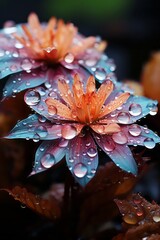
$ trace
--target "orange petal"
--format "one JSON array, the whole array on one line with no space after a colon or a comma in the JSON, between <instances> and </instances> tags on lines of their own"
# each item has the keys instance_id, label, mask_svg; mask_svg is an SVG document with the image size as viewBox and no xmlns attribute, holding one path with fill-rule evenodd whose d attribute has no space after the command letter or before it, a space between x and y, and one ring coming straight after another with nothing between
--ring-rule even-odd
<instances>
[{"instance_id":1,"label":"orange petal","mask_svg":"<svg viewBox=\"0 0 160 240\"><path fill-rule=\"evenodd\" d=\"M76 106L80 107L79 106L81 105L82 99L83 93L84 95L83 87L82 83L78 74L75 74L74 79L74 81L72 87L74 98Z\"/></svg>"},{"instance_id":2,"label":"orange petal","mask_svg":"<svg viewBox=\"0 0 160 240\"><path fill-rule=\"evenodd\" d=\"M73 96L69 87L65 80L58 80L58 88L61 94L61 96L66 103L71 107L69 108L74 108L75 106Z\"/></svg>"},{"instance_id":3,"label":"orange petal","mask_svg":"<svg viewBox=\"0 0 160 240\"><path fill-rule=\"evenodd\" d=\"M76 45L71 48L71 52L76 56L82 53L87 49L93 47L93 44L94 46L96 40L95 37L90 37L86 38L82 40L81 39L80 45Z\"/></svg>"},{"instance_id":4,"label":"orange petal","mask_svg":"<svg viewBox=\"0 0 160 240\"><path fill-rule=\"evenodd\" d=\"M94 92L96 88L95 87L95 80L94 76L90 76L87 81L86 92L86 93L90 93Z\"/></svg>"},{"instance_id":5,"label":"orange petal","mask_svg":"<svg viewBox=\"0 0 160 240\"><path fill-rule=\"evenodd\" d=\"M101 118L117 109L119 107L124 103L126 102L130 95L130 93L126 92L124 94L123 92L120 96L116 97L118 98L112 101L108 104L107 104L99 116L99 118Z\"/></svg>"},{"instance_id":6,"label":"orange petal","mask_svg":"<svg viewBox=\"0 0 160 240\"><path fill-rule=\"evenodd\" d=\"M100 52L103 52L107 46L107 42L105 41L104 41L100 42L100 43L96 45L96 49Z\"/></svg>"},{"instance_id":7,"label":"orange petal","mask_svg":"<svg viewBox=\"0 0 160 240\"><path fill-rule=\"evenodd\" d=\"M103 125L99 125L101 124L95 125L90 125L92 129L96 132L100 134L111 134L117 132L119 132L121 130L119 125L115 123L109 123L111 124Z\"/></svg>"},{"instance_id":8,"label":"orange petal","mask_svg":"<svg viewBox=\"0 0 160 240\"><path fill-rule=\"evenodd\" d=\"M38 16L34 13L31 13L28 18L28 23L30 27L34 33L34 34L37 38L38 39L40 40L40 38L43 38L43 31L41 27L41 24L40 24Z\"/></svg>"},{"instance_id":9,"label":"orange petal","mask_svg":"<svg viewBox=\"0 0 160 240\"><path fill-rule=\"evenodd\" d=\"M72 116L72 111L65 105L59 101L55 99L50 98L46 99L46 101L45 101L50 111L53 107L54 111L54 113L66 119L73 120L74 120Z\"/></svg>"}]
</instances>

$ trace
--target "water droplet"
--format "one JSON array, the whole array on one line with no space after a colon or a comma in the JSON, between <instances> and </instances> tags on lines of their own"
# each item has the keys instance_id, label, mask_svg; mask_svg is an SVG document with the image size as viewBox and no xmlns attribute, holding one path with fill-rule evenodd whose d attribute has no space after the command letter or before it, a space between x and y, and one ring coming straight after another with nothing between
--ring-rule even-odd
<instances>
[{"instance_id":1,"label":"water droplet","mask_svg":"<svg viewBox=\"0 0 160 240\"><path fill-rule=\"evenodd\" d=\"M136 213L137 216L140 217L145 213L141 210L138 210Z\"/></svg>"},{"instance_id":2,"label":"water droplet","mask_svg":"<svg viewBox=\"0 0 160 240\"><path fill-rule=\"evenodd\" d=\"M40 137L36 132L33 137L33 140L34 142L38 142L40 139Z\"/></svg>"},{"instance_id":3,"label":"water droplet","mask_svg":"<svg viewBox=\"0 0 160 240\"><path fill-rule=\"evenodd\" d=\"M51 88L52 86L49 82L45 82L44 84L47 89Z\"/></svg>"},{"instance_id":4,"label":"water droplet","mask_svg":"<svg viewBox=\"0 0 160 240\"><path fill-rule=\"evenodd\" d=\"M56 114L57 114L57 108L55 106L51 105L49 105L48 108L48 114L52 116Z\"/></svg>"},{"instance_id":5,"label":"water droplet","mask_svg":"<svg viewBox=\"0 0 160 240\"><path fill-rule=\"evenodd\" d=\"M92 158L96 156L97 154L97 150L95 148L91 147L87 150L87 155Z\"/></svg>"},{"instance_id":6,"label":"water droplet","mask_svg":"<svg viewBox=\"0 0 160 240\"><path fill-rule=\"evenodd\" d=\"M71 125L65 125L62 127L61 134L62 132L62 137L69 140L69 139L73 139L77 134L77 131L75 127Z\"/></svg>"},{"instance_id":7,"label":"water droplet","mask_svg":"<svg viewBox=\"0 0 160 240\"><path fill-rule=\"evenodd\" d=\"M122 124L128 124L130 120L130 117L128 113L126 112L120 112L117 117L118 122Z\"/></svg>"},{"instance_id":8,"label":"water droplet","mask_svg":"<svg viewBox=\"0 0 160 240\"><path fill-rule=\"evenodd\" d=\"M91 67L95 66L97 62L97 60L92 58L88 59L86 59L85 62L86 66Z\"/></svg>"},{"instance_id":9,"label":"water droplet","mask_svg":"<svg viewBox=\"0 0 160 240\"><path fill-rule=\"evenodd\" d=\"M156 145L154 140L151 138L146 138L143 143L145 147L149 149L153 149L155 146Z\"/></svg>"},{"instance_id":10,"label":"water droplet","mask_svg":"<svg viewBox=\"0 0 160 240\"><path fill-rule=\"evenodd\" d=\"M15 45L16 48L19 49L23 48L23 46L20 42L16 42Z\"/></svg>"},{"instance_id":11,"label":"water droplet","mask_svg":"<svg viewBox=\"0 0 160 240\"><path fill-rule=\"evenodd\" d=\"M122 132L117 132L118 133L114 133L112 136L112 140L113 139L115 143L122 144L126 144L128 140L126 135Z\"/></svg>"},{"instance_id":12,"label":"water droplet","mask_svg":"<svg viewBox=\"0 0 160 240\"><path fill-rule=\"evenodd\" d=\"M13 72L17 71L18 67L17 69L17 66L14 64L10 66L10 70Z\"/></svg>"},{"instance_id":13,"label":"water droplet","mask_svg":"<svg viewBox=\"0 0 160 240\"><path fill-rule=\"evenodd\" d=\"M46 118L43 116L39 116L38 120L40 120L38 121L43 123L46 122Z\"/></svg>"},{"instance_id":14,"label":"water droplet","mask_svg":"<svg viewBox=\"0 0 160 240\"><path fill-rule=\"evenodd\" d=\"M115 149L115 145L113 141L105 141L103 144L104 149L107 151L109 151L109 152L114 150Z\"/></svg>"},{"instance_id":15,"label":"water droplet","mask_svg":"<svg viewBox=\"0 0 160 240\"><path fill-rule=\"evenodd\" d=\"M46 51L48 53L50 53L53 49L54 51L55 47L48 47L43 50Z\"/></svg>"},{"instance_id":16,"label":"water droplet","mask_svg":"<svg viewBox=\"0 0 160 240\"><path fill-rule=\"evenodd\" d=\"M41 153L42 152L44 151L44 147L41 146L40 149Z\"/></svg>"},{"instance_id":17,"label":"water droplet","mask_svg":"<svg viewBox=\"0 0 160 240\"><path fill-rule=\"evenodd\" d=\"M138 194L138 197L136 194L133 198L134 203L136 204L140 204L142 201L142 199L141 199Z\"/></svg>"},{"instance_id":18,"label":"water droplet","mask_svg":"<svg viewBox=\"0 0 160 240\"><path fill-rule=\"evenodd\" d=\"M50 96L48 97L57 98L57 93L53 91L49 93L48 95Z\"/></svg>"},{"instance_id":19,"label":"water droplet","mask_svg":"<svg viewBox=\"0 0 160 240\"><path fill-rule=\"evenodd\" d=\"M157 114L158 110L158 108L156 104L154 103L149 103L147 106L147 107L150 111L150 115L154 116L155 115Z\"/></svg>"},{"instance_id":20,"label":"water droplet","mask_svg":"<svg viewBox=\"0 0 160 240\"><path fill-rule=\"evenodd\" d=\"M64 58L65 62L68 63L72 63L74 61L74 57L72 53L67 53Z\"/></svg>"},{"instance_id":21,"label":"water droplet","mask_svg":"<svg viewBox=\"0 0 160 240\"><path fill-rule=\"evenodd\" d=\"M35 128L35 132L41 137L39 138L45 138L48 134L47 128L44 126L39 126Z\"/></svg>"},{"instance_id":22,"label":"water droplet","mask_svg":"<svg viewBox=\"0 0 160 240\"><path fill-rule=\"evenodd\" d=\"M101 68L96 68L95 75L96 78L100 81L101 81L105 80L106 76L106 72L105 69Z\"/></svg>"},{"instance_id":23,"label":"water droplet","mask_svg":"<svg viewBox=\"0 0 160 240\"><path fill-rule=\"evenodd\" d=\"M160 222L160 215L154 215L153 218L154 222Z\"/></svg>"},{"instance_id":24,"label":"water droplet","mask_svg":"<svg viewBox=\"0 0 160 240\"><path fill-rule=\"evenodd\" d=\"M44 168L49 168L53 166L55 162L55 159L53 155L49 153L48 153L42 157L41 162L41 163Z\"/></svg>"},{"instance_id":25,"label":"water droplet","mask_svg":"<svg viewBox=\"0 0 160 240\"><path fill-rule=\"evenodd\" d=\"M80 163L79 163L75 165L73 169L73 171L76 177L81 178L83 178L87 173L87 168L84 164Z\"/></svg>"},{"instance_id":26,"label":"water droplet","mask_svg":"<svg viewBox=\"0 0 160 240\"><path fill-rule=\"evenodd\" d=\"M12 56L16 58L20 57L19 56L18 52L13 52Z\"/></svg>"},{"instance_id":27,"label":"water droplet","mask_svg":"<svg viewBox=\"0 0 160 240\"><path fill-rule=\"evenodd\" d=\"M30 90L26 92L24 98L25 101L27 105L32 106L33 106L37 105L40 101L41 98L39 92L32 90Z\"/></svg>"},{"instance_id":28,"label":"water droplet","mask_svg":"<svg viewBox=\"0 0 160 240\"><path fill-rule=\"evenodd\" d=\"M123 219L127 224L135 225L137 223L137 219L135 215L131 213L129 213L127 214L123 217Z\"/></svg>"},{"instance_id":29,"label":"water droplet","mask_svg":"<svg viewBox=\"0 0 160 240\"><path fill-rule=\"evenodd\" d=\"M21 64L21 68L26 71L30 70L32 68L32 64L29 59L24 59Z\"/></svg>"},{"instance_id":30,"label":"water droplet","mask_svg":"<svg viewBox=\"0 0 160 240\"><path fill-rule=\"evenodd\" d=\"M0 50L0 57L3 57L5 55L5 51L1 49Z\"/></svg>"},{"instance_id":31,"label":"water droplet","mask_svg":"<svg viewBox=\"0 0 160 240\"><path fill-rule=\"evenodd\" d=\"M68 140L64 139L62 139L59 144L59 147L67 147L68 143Z\"/></svg>"},{"instance_id":32,"label":"water droplet","mask_svg":"<svg viewBox=\"0 0 160 240\"><path fill-rule=\"evenodd\" d=\"M45 96L46 92L44 88L42 87L38 87L40 88L34 89L39 92L41 96Z\"/></svg>"},{"instance_id":33,"label":"water droplet","mask_svg":"<svg viewBox=\"0 0 160 240\"><path fill-rule=\"evenodd\" d=\"M133 136L139 136L141 133L141 127L139 125L135 124L131 125L130 125L128 129L129 133Z\"/></svg>"},{"instance_id":34,"label":"water droplet","mask_svg":"<svg viewBox=\"0 0 160 240\"><path fill-rule=\"evenodd\" d=\"M140 104L139 104L134 103L130 105L129 109L129 113L133 116L139 116L142 112L142 108Z\"/></svg>"}]
</instances>

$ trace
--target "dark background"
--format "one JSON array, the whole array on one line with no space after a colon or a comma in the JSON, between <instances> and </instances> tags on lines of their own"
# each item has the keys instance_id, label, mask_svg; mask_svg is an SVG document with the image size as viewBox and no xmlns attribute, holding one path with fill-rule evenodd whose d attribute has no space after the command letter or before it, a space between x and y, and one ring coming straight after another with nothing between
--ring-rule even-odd
<instances>
[{"instance_id":1,"label":"dark background","mask_svg":"<svg viewBox=\"0 0 160 240\"><path fill-rule=\"evenodd\" d=\"M151 54L160 49L160 2L155 0L81 0L77 1L71 0L25 0L0 0L0 25L2 28L5 21L12 20L16 23L26 22L28 14L33 11L37 13L41 21L47 21L52 16L63 19L67 22L73 22L78 28L81 33L87 36L91 35L100 37L108 42L106 53L109 57L114 59L117 66L116 72L119 80L130 79L140 81L140 76L143 66L148 60ZM39 239L43 238L50 239L54 239L54 229L50 222L46 222L46 220L38 216L29 209L25 209L21 208L19 203L5 193L0 196L1 200L0 207L0 240L9 239L16 236L16 239ZM141 180L136 190L140 192L150 200L153 199L160 203L160 177L159 170L153 165L149 174ZM153 156L157 163L159 150L158 146L153 152ZM151 129L156 131L155 125L152 128L152 123L148 120L147 124ZM147 189L143 187L147 184ZM46 238L47 235L51 237ZM24 178L25 174L21 177Z\"/></svg>"},{"instance_id":2,"label":"dark background","mask_svg":"<svg viewBox=\"0 0 160 240\"><path fill-rule=\"evenodd\" d=\"M98 35L108 42L108 47L106 52L110 57L114 59L117 66L117 74L119 79L133 79L138 80L144 63L148 60L150 54L160 48L160 4L158 0L111 0L81 0L77 1L69 0L29 0L25 1L17 0L12 1L10 0L0 0L0 24L2 28L4 22L11 19L17 23L26 22L28 14L33 11L37 13L41 21L47 21L53 15L66 21L73 22L78 27L80 32L86 36L93 35Z\"/></svg>"}]
</instances>

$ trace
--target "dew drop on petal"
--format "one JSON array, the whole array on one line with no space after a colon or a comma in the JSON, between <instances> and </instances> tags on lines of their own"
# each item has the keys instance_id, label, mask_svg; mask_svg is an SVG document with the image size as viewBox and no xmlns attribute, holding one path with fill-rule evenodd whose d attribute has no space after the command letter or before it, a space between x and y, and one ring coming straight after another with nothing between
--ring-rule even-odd
<instances>
[{"instance_id":1,"label":"dew drop on petal","mask_svg":"<svg viewBox=\"0 0 160 240\"><path fill-rule=\"evenodd\" d=\"M3 57L5 55L5 51L1 49L0 50L0 57Z\"/></svg>"},{"instance_id":2,"label":"dew drop on petal","mask_svg":"<svg viewBox=\"0 0 160 240\"><path fill-rule=\"evenodd\" d=\"M114 142L110 141L105 141L103 144L104 149L107 151L109 151L109 152L114 150L115 149L115 145Z\"/></svg>"},{"instance_id":3,"label":"dew drop on petal","mask_svg":"<svg viewBox=\"0 0 160 240\"><path fill-rule=\"evenodd\" d=\"M128 129L129 133L133 136L139 136L141 133L141 127L139 125L135 124L131 125L130 125Z\"/></svg>"},{"instance_id":4,"label":"dew drop on petal","mask_svg":"<svg viewBox=\"0 0 160 240\"><path fill-rule=\"evenodd\" d=\"M95 65L97 61L96 59L90 58L91 59L86 59L85 61L85 65L89 67L91 67L95 66Z\"/></svg>"},{"instance_id":5,"label":"dew drop on petal","mask_svg":"<svg viewBox=\"0 0 160 240\"><path fill-rule=\"evenodd\" d=\"M126 112L120 112L117 117L118 122L122 124L128 124L130 120L130 117L128 113Z\"/></svg>"},{"instance_id":6,"label":"dew drop on petal","mask_svg":"<svg viewBox=\"0 0 160 240\"><path fill-rule=\"evenodd\" d=\"M96 78L100 81L101 81L105 80L106 76L106 72L105 69L101 68L96 68L95 75Z\"/></svg>"},{"instance_id":7,"label":"dew drop on petal","mask_svg":"<svg viewBox=\"0 0 160 240\"><path fill-rule=\"evenodd\" d=\"M52 154L48 153L42 157L41 162L42 166L45 168L49 168L53 166L55 162L55 158Z\"/></svg>"},{"instance_id":8,"label":"dew drop on petal","mask_svg":"<svg viewBox=\"0 0 160 240\"><path fill-rule=\"evenodd\" d=\"M129 113L133 116L139 116L142 112L142 108L140 104L132 103L129 108Z\"/></svg>"},{"instance_id":9,"label":"dew drop on petal","mask_svg":"<svg viewBox=\"0 0 160 240\"><path fill-rule=\"evenodd\" d=\"M35 133L33 137L33 141L36 142L37 142L41 139L40 138L39 134Z\"/></svg>"},{"instance_id":10,"label":"dew drop on petal","mask_svg":"<svg viewBox=\"0 0 160 240\"><path fill-rule=\"evenodd\" d=\"M149 149L153 149L155 146L156 145L155 141L151 138L146 138L143 143L145 147Z\"/></svg>"},{"instance_id":11,"label":"dew drop on petal","mask_svg":"<svg viewBox=\"0 0 160 240\"><path fill-rule=\"evenodd\" d=\"M32 68L32 64L29 59L24 59L21 64L21 68L26 71L30 70Z\"/></svg>"},{"instance_id":12,"label":"dew drop on petal","mask_svg":"<svg viewBox=\"0 0 160 240\"><path fill-rule=\"evenodd\" d=\"M51 105L48 106L48 111L49 115L53 116L53 115L57 114L57 108L55 106Z\"/></svg>"},{"instance_id":13,"label":"dew drop on petal","mask_svg":"<svg viewBox=\"0 0 160 240\"><path fill-rule=\"evenodd\" d=\"M47 128L44 126L38 126L35 130L35 131L41 138L45 138L48 134Z\"/></svg>"},{"instance_id":14,"label":"dew drop on petal","mask_svg":"<svg viewBox=\"0 0 160 240\"><path fill-rule=\"evenodd\" d=\"M158 110L158 108L156 104L154 103L149 103L147 106L147 107L150 111L150 115L154 116L155 115L157 114Z\"/></svg>"},{"instance_id":15,"label":"dew drop on petal","mask_svg":"<svg viewBox=\"0 0 160 240\"><path fill-rule=\"evenodd\" d=\"M72 139L77 135L77 131L75 127L70 125L64 125L62 128L61 133L63 138L70 140L68 139Z\"/></svg>"},{"instance_id":16,"label":"dew drop on petal","mask_svg":"<svg viewBox=\"0 0 160 240\"><path fill-rule=\"evenodd\" d=\"M154 215L153 218L154 222L160 222L160 215Z\"/></svg>"},{"instance_id":17,"label":"dew drop on petal","mask_svg":"<svg viewBox=\"0 0 160 240\"><path fill-rule=\"evenodd\" d=\"M81 178L83 178L87 173L87 168L84 164L80 163L79 163L75 165L73 169L73 171L76 177Z\"/></svg>"},{"instance_id":18,"label":"dew drop on petal","mask_svg":"<svg viewBox=\"0 0 160 240\"><path fill-rule=\"evenodd\" d=\"M96 156L97 154L97 150L95 148L91 147L89 149L88 147L87 154L88 156L92 158Z\"/></svg>"},{"instance_id":19,"label":"dew drop on petal","mask_svg":"<svg viewBox=\"0 0 160 240\"><path fill-rule=\"evenodd\" d=\"M122 132L117 132L118 133L114 133L112 136L112 140L113 139L115 143L122 144L126 144L128 140L126 135Z\"/></svg>"},{"instance_id":20,"label":"dew drop on petal","mask_svg":"<svg viewBox=\"0 0 160 240\"><path fill-rule=\"evenodd\" d=\"M32 90L30 90L26 92L24 98L25 101L27 105L32 106L33 106L37 105L40 101L41 98L39 92Z\"/></svg>"},{"instance_id":21,"label":"dew drop on petal","mask_svg":"<svg viewBox=\"0 0 160 240\"><path fill-rule=\"evenodd\" d=\"M72 63L74 60L74 55L71 53L67 53L64 58L65 62L68 63Z\"/></svg>"},{"instance_id":22,"label":"dew drop on petal","mask_svg":"<svg viewBox=\"0 0 160 240\"><path fill-rule=\"evenodd\" d=\"M128 224L135 225L137 222L137 218L134 214L130 213L126 214L123 218L123 220Z\"/></svg>"},{"instance_id":23,"label":"dew drop on petal","mask_svg":"<svg viewBox=\"0 0 160 240\"><path fill-rule=\"evenodd\" d=\"M142 210L138 210L136 213L138 217L139 217L143 216L144 212Z\"/></svg>"},{"instance_id":24,"label":"dew drop on petal","mask_svg":"<svg viewBox=\"0 0 160 240\"><path fill-rule=\"evenodd\" d=\"M68 143L68 140L64 139L62 139L59 144L59 147L67 147Z\"/></svg>"}]
</instances>

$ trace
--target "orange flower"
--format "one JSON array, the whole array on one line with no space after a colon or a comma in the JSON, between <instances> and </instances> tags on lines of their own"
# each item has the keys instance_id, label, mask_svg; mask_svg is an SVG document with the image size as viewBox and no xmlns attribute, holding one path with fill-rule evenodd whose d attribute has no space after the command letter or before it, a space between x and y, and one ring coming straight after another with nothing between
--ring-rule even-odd
<instances>
[{"instance_id":1,"label":"orange flower","mask_svg":"<svg viewBox=\"0 0 160 240\"><path fill-rule=\"evenodd\" d=\"M22 26L24 36L19 36L21 35L14 34L14 36L19 42L23 44L27 50L30 57L34 58L32 59L46 60L50 62L57 62L61 61L65 58L67 58L68 62L72 62L77 55L81 54L88 48L92 47L95 43L96 39L93 37L83 38L77 35L77 28L71 23L64 24L63 20L58 20L53 17L51 18L46 26L40 24L38 17L35 13L31 13L28 18L28 26L24 24ZM103 51L102 47L104 43L98 49Z\"/></svg>"},{"instance_id":2,"label":"orange flower","mask_svg":"<svg viewBox=\"0 0 160 240\"><path fill-rule=\"evenodd\" d=\"M89 77L86 86L86 92L84 92L83 85L77 73L74 78L73 86L71 90L66 82L67 81L59 80L58 85L59 90L62 98L65 102L65 104L57 100L49 97L46 101L47 107L48 105L48 110L51 114L55 113L61 117L65 118L65 119L77 122L81 124L81 128L86 125L91 127L94 131L103 134L107 134L120 131L120 128L118 124L114 123L110 120L104 119L106 115L112 112L122 105L129 98L130 94L126 92L121 94L117 98L106 105L104 105L106 100L113 90L113 83L109 80L104 82L101 86L98 91L96 91L95 82L95 78L92 76Z\"/></svg>"}]
</instances>

